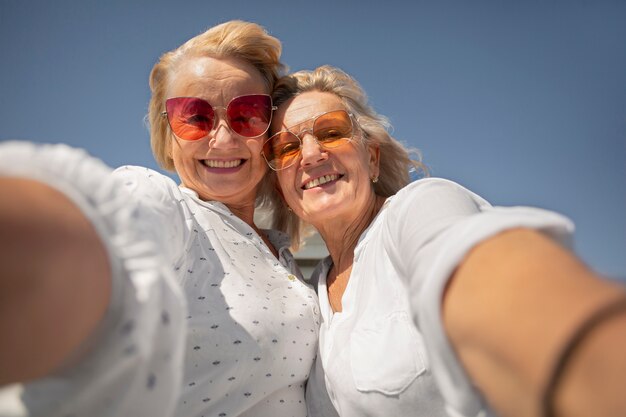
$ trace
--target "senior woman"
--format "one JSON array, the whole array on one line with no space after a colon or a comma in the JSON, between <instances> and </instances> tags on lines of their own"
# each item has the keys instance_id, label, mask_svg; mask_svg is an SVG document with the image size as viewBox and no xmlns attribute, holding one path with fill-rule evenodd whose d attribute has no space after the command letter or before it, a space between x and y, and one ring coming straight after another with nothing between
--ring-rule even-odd
<instances>
[{"instance_id":1,"label":"senior woman","mask_svg":"<svg viewBox=\"0 0 626 417\"><path fill-rule=\"evenodd\" d=\"M273 112L270 92L281 70L280 42L255 24L233 21L212 28L162 56L149 77L152 94L149 113L152 146L157 161L180 176L180 187L167 177L143 167L121 167L114 172L80 152L66 147L10 143L0 148L2 255L0 385L10 384L0 390L0 415L65 416L305 416L304 386L315 357L319 320L316 294L300 277L284 233L258 229L253 219L256 204L275 200L274 188L261 152Z\"/></svg>"},{"instance_id":2,"label":"senior woman","mask_svg":"<svg viewBox=\"0 0 626 417\"><path fill-rule=\"evenodd\" d=\"M274 222L297 237L302 226L295 215L318 229L331 254L315 270L322 317L317 364L308 384L307 400L311 416L326 415L355 416L488 416L495 412L503 416L574 415L623 415L625 407L623 394L626 363L622 350L626 339L626 304L624 288L597 278L564 247L573 229L568 219L540 209L495 207L459 185L443 179L427 178L409 184L410 169L420 169L420 163L411 159L407 150L387 133L388 123L368 105L365 93L353 79L338 69L324 66L312 71L301 71L279 81L272 96L278 108L263 153L270 167L277 172L279 185L289 209L275 213Z\"/></svg>"}]
</instances>

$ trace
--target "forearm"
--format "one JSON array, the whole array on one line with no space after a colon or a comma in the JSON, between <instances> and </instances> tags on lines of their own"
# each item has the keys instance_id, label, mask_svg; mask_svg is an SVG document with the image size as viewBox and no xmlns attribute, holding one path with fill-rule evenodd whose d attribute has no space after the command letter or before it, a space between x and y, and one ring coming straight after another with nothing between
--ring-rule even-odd
<instances>
[{"instance_id":1,"label":"forearm","mask_svg":"<svg viewBox=\"0 0 626 417\"><path fill-rule=\"evenodd\" d=\"M110 271L106 252L95 230L79 209L61 193L37 181L14 178L0 177L0 279L0 331L3 341L0 345L0 385L40 377L54 370L66 361L94 330L105 312L110 294Z\"/></svg>"},{"instance_id":2,"label":"forearm","mask_svg":"<svg viewBox=\"0 0 626 417\"><path fill-rule=\"evenodd\" d=\"M598 278L566 250L537 232L519 229L500 234L482 243L472 250L454 274L444 299L444 319L447 332L467 371L497 412L504 416L532 416L541 414L543 391L550 372L564 344L579 325L597 309L624 293L623 288ZM571 373L564 374L556 396L558 410L563 405L560 398L579 401L599 411L598 399L589 394L585 386L594 384L595 380L586 380L574 371L579 360L585 361L581 352L581 357L572 357ZM618 343L595 347L611 362L610 355L619 355ZM567 394L571 390L585 390L586 395ZM624 407L619 402L622 398L612 398L615 407ZM622 369L621 378L626 378L626 373ZM623 380L618 386L625 386Z\"/></svg>"},{"instance_id":3,"label":"forearm","mask_svg":"<svg viewBox=\"0 0 626 417\"><path fill-rule=\"evenodd\" d=\"M623 392L626 384L626 356L624 352L626 347L626 299L623 301L610 315L606 315L586 333L580 341L573 346L572 354L567 361L560 377L557 381L552 398L552 403L554 412L553 417L564 416L572 417L601 416L623 417L626 413L626 397Z\"/></svg>"}]
</instances>

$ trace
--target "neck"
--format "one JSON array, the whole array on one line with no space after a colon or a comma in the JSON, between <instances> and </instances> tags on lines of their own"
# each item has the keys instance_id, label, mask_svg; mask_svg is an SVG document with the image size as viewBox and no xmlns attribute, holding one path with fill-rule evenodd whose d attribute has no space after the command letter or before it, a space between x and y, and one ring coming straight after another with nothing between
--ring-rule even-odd
<instances>
[{"instance_id":1,"label":"neck","mask_svg":"<svg viewBox=\"0 0 626 417\"><path fill-rule=\"evenodd\" d=\"M350 278L354 256L354 251L360 237L365 230L369 226L380 210L385 198L373 195L368 202L365 209L350 221L332 219L316 226L326 244L333 262L333 265L327 276L327 289L330 306L334 312L342 312L342 298Z\"/></svg>"},{"instance_id":2,"label":"neck","mask_svg":"<svg viewBox=\"0 0 626 417\"><path fill-rule=\"evenodd\" d=\"M372 194L372 198L368 202L364 210L348 221L344 219L325 219L321 224L313 224L319 232L326 245L333 262L334 267L338 273L352 267L354 251L361 235L369 226L380 210L386 198Z\"/></svg>"},{"instance_id":3,"label":"neck","mask_svg":"<svg viewBox=\"0 0 626 417\"><path fill-rule=\"evenodd\" d=\"M244 204L246 205L237 205L229 204L225 203L226 207L236 216L252 227L254 230L258 232L258 230L254 222L254 205Z\"/></svg>"},{"instance_id":4,"label":"neck","mask_svg":"<svg viewBox=\"0 0 626 417\"><path fill-rule=\"evenodd\" d=\"M225 204L234 215L238 217L249 225L261 238L265 243L274 256L278 259L279 255L276 249L270 241L266 234L261 231L256 225L254 221L254 204L250 205L239 205Z\"/></svg>"}]
</instances>

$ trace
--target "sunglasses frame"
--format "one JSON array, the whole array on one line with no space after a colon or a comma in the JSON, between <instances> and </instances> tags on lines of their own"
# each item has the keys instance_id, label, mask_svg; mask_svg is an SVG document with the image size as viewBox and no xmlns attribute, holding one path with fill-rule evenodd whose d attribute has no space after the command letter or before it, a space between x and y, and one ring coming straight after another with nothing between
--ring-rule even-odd
<instances>
[{"instance_id":1,"label":"sunglasses frame","mask_svg":"<svg viewBox=\"0 0 626 417\"><path fill-rule=\"evenodd\" d=\"M272 120L274 111L277 110L277 106L273 106L273 101L271 95L267 94L245 94L239 96L233 97L226 106L214 106L209 101L199 97L191 96L184 96L172 97L165 100L165 103L170 100L177 99L195 99L207 103L213 111L213 118L211 128L207 133L207 134L197 139L187 139L177 135L171 125L167 110L161 112L161 117L165 117L170 131L179 139L192 142L206 138L215 127L217 118L217 109L221 109L224 111L225 115L224 119L229 129L234 133L242 137L249 138L251 139L260 137L267 133L270 127ZM236 100L244 97L248 97L251 96L259 96L268 97L270 106L269 107L270 113L267 126L263 132L254 136L249 136L243 135L237 132L232 128L230 120L228 116L228 107ZM167 109L167 104L165 106Z\"/></svg>"},{"instance_id":2,"label":"sunglasses frame","mask_svg":"<svg viewBox=\"0 0 626 417\"><path fill-rule=\"evenodd\" d=\"M275 171L280 171L288 168L294 165L298 159L302 154L303 139L301 136L308 132L313 138L319 147L325 151L338 148L354 141L355 134L356 134L355 130L359 130L358 124L355 123L356 121L353 114L344 109L337 110L333 110L322 113L301 122L294 126L302 125L312 120L313 122L312 127L301 130L298 135L292 131L290 127L279 131L273 134L263 143L263 147L261 153L268 166ZM347 138L335 147L328 147L319 141L314 132L314 128L316 123L319 118L328 114L339 112L347 114L350 121L351 133L351 137ZM300 143L298 153L293 159L292 163L278 169L272 166L264 151L265 148L275 136L286 132L289 133L296 137Z\"/></svg>"}]
</instances>

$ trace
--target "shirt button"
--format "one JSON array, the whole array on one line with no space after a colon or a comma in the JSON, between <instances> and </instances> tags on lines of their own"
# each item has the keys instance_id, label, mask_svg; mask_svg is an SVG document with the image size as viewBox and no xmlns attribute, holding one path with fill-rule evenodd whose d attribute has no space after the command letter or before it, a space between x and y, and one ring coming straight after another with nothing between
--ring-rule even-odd
<instances>
[{"instance_id":1,"label":"shirt button","mask_svg":"<svg viewBox=\"0 0 626 417\"><path fill-rule=\"evenodd\" d=\"M292 274L288 274L288 276L287 276L290 281L294 281L296 280L296 276Z\"/></svg>"}]
</instances>

